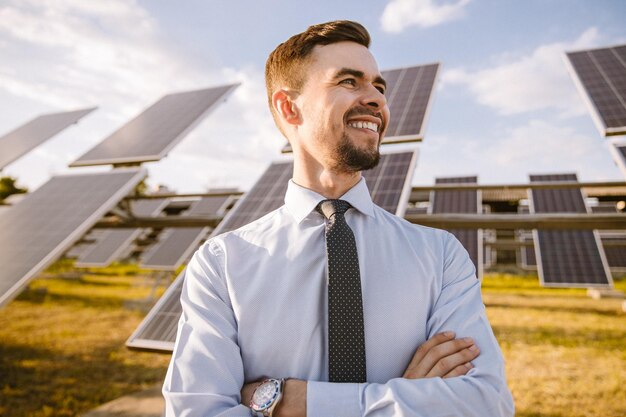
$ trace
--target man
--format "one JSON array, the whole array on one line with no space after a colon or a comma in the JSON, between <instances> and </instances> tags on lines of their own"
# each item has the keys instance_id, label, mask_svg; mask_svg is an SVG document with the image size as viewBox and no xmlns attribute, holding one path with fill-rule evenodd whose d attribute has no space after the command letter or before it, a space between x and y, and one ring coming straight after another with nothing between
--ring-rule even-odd
<instances>
[{"instance_id":1,"label":"man","mask_svg":"<svg viewBox=\"0 0 626 417\"><path fill-rule=\"evenodd\" d=\"M513 402L505 381L502 356L484 312L478 279L466 251L450 233L411 224L373 205L360 171L374 167L379 160L379 147L390 117L384 93L385 83L369 50L369 34L358 22L338 21L313 26L278 46L266 63L266 81L270 108L278 126L293 147L294 169L283 207L242 228L210 239L195 255L187 269L181 301L183 308L174 352L163 389L168 416L255 416L249 406L265 415L323 417L384 416L513 416Z\"/></svg>"}]
</instances>

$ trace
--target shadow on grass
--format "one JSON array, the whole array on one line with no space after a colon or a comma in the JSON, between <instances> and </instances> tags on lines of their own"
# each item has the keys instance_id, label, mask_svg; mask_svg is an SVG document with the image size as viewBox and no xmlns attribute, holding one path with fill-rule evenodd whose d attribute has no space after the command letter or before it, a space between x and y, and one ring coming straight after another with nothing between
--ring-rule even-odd
<instances>
[{"instance_id":1,"label":"shadow on grass","mask_svg":"<svg viewBox=\"0 0 626 417\"><path fill-rule=\"evenodd\" d=\"M515 416L516 417L567 417L566 415L558 413L559 414L551 413L542 413L532 412L516 411Z\"/></svg>"},{"instance_id":2,"label":"shadow on grass","mask_svg":"<svg viewBox=\"0 0 626 417\"><path fill-rule=\"evenodd\" d=\"M557 312L583 314L590 314L611 317L615 317L626 316L624 313L619 310L601 310L593 307L577 306L560 306L538 305L515 305L504 303L500 303L486 302L485 305L489 308L504 308L508 310L522 309L526 310L527 309L539 310L545 312Z\"/></svg>"},{"instance_id":3,"label":"shadow on grass","mask_svg":"<svg viewBox=\"0 0 626 417\"><path fill-rule=\"evenodd\" d=\"M529 345L549 345L568 348L585 347L622 352L624 348L624 341L626 337L626 331L615 331L596 329L577 329L565 330L560 328L550 327L540 327L532 328L527 326L521 327L513 326L493 325L493 331L500 342L519 343Z\"/></svg>"},{"instance_id":4,"label":"shadow on grass","mask_svg":"<svg viewBox=\"0 0 626 417\"><path fill-rule=\"evenodd\" d=\"M40 288L35 289L27 289L20 294L16 299L34 304L53 303L60 306L86 307L93 308L116 309L128 306L128 299L121 296L109 296L111 297L102 296L98 297L88 293L83 295L73 294L60 294L55 292L51 292ZM141 303L143 299L138 299L136 303ZM118 292L123 295L123 288Z\"/></svg>"},{"instance_id":5,"label":"shadow on grass","mask_svg":"<svg viewBox=\"0 0 626 417\"><path fill-rule=\"evenodd\" d=\"M50 415L61 417L76 416L97 406L131 392L139 390L163 380L166 369L148 367L136 364L124 364L115 353L122 348L117 343L92 351L87 355L63 354L43 347L39 348L0 342L0 410L11 410L11 417L41 416Z\"/></svg>"}]
</instances>

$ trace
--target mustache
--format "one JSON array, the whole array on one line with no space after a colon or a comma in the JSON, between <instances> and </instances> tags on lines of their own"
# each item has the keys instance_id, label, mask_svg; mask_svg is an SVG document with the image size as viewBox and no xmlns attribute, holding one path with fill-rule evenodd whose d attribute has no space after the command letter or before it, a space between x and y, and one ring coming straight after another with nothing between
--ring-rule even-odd
<instances>
[{"instance_id":1,"label":"mustache","mask_svg":"<svg viewBox=\"0 0 626 417\"><path fill-rule=\"evenodd\" d=\"M371 116L375 117L379 119L381 124L381 131L383 131L385 126L384 120L381 112L376 112L366 107L361 106L357 107L353 107L346 113L345 117L346 121L352 117L364 115Z\"/></svg>"}]
</instances>

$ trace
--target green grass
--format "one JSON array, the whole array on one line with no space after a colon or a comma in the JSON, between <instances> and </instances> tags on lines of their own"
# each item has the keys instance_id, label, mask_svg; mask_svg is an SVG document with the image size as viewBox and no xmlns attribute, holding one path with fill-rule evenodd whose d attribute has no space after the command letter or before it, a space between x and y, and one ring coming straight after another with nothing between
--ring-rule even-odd
<instances>
[{"instance_id":1,"label":"green grass","mask_svg":"<svg viewBox=\"0 0 626 417\"><path fill-rule=\"evenodd\" d=\"M161 383L170 355L129 351L124 346L125 341L144 316L153 281L134 265L116 265L105 270L75 271L69 263L57 263L44 274L49 278L35 280L24 293L0 312L0 415L14 417L77 416L107 401ZM584 289L544 289L539 286L536 276L519 276L504 274L490 274L483 280L483 291L489 317L506 359L507 379L516 401L517 415L523 417L576 417L591 416L614 417L626 415L626 315L621 309L621 299L591 300ZM616 288L626 292L626 280L616 280ZM64 278L53 278L58 273Z\"/></svg>"}]
</instances>

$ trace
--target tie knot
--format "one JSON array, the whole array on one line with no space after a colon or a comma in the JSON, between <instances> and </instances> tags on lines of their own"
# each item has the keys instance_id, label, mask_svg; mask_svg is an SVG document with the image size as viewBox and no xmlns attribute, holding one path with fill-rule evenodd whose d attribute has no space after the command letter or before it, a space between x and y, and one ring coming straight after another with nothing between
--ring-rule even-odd
<instances>
[{"instance_id":1,"label":"tie knot","mask_svg":"<svg viewBox=\"0 0 626 417\"><path fill-rule=\"evenodd\" d=\"M329 200L325 200L320 202L317 207L317 211L329 219L336 213L343 214L351 207L350 203L344 200L334 199Z\"/></svg>"}]
</instances>

